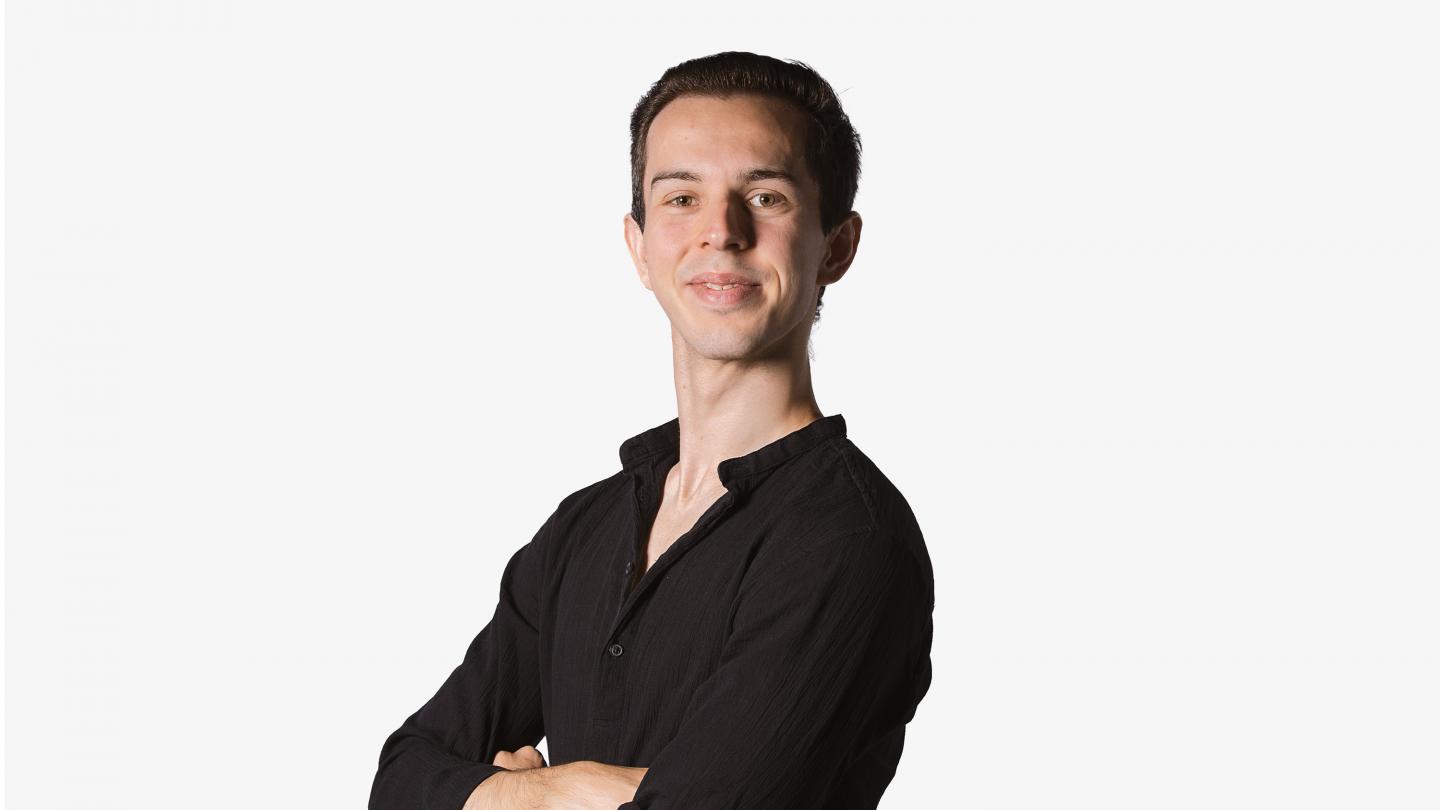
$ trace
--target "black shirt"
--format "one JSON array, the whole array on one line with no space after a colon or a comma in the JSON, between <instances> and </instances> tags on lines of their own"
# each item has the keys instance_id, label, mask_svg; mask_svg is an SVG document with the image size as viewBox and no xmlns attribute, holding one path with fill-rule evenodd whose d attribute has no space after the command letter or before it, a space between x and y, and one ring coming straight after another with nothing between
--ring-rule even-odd
<instances>
[{"instance_id":1,"label":"black shirt","mask_svg":"<svg viewBox=\"0 0 1440 810\"><path fill-rule=\"evenodd\" d=\"M724 460L716 470L727 491L640 576L667 472L679 457L678 418L628 439L620 446L621 472L566 496L529 543L516 551L503 571L496 610L437 693L383 742L370 800L370 810L459 810L479 782L502 769L491 764L496 754L547 740L550 765L582 760L650 768L625 810L874 808L898 766L906 725L929 686L934 591L931 563L917 521L901 493L847 437L844 418L839 413L819 419L747 455Z\"/></svg>"}]
</instances>

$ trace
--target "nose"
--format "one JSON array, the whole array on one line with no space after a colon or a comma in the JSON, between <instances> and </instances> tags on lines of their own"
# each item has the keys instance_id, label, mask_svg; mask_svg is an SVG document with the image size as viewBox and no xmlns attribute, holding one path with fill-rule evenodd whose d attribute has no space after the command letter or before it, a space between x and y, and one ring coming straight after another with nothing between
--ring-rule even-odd
<instances>
[{"instance_id":1,"label":"nose","mask_svg":"<svg viewBox=\"0 0 1440 810\"><path fill-rule=\"evenodd\" d=\"M726 195L710 206L702 220L701 229L702 246L706 246L721 250L746 250L753 244L752 220L749 211L744 202L738 195Z\"/></svg>"}]
</instances>

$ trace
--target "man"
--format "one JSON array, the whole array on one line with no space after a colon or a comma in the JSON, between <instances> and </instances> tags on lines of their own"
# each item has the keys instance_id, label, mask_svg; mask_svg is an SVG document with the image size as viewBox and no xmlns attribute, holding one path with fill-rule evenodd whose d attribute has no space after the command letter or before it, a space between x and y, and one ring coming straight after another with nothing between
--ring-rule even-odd
<instances>
[{"instance_id":1,"label":"man","mask_svg":"<svg viewBox=\"0 0 1440 810\"><path fill-rule=\"evenodd\" d=\"M847 437L843 417L821 415L810 384L808 343L824 287L841 279L856 255L862 220L851 208L858 184L860 143L829 84L803 64L731 51L681 63L663 74L632 115L632 210L624 219L626 242L641 280L670 319L678 416L620 444L621 472L566 496L531 541L513 554L503 574L495 615L436 694L384 741L370 799L371 810L547 807L646 810L873 808L894 775L907 724L929 686L934 578L920 528L901 493ZM548 738L550 766L533 746Z\"/></svg>"}]
</instances>

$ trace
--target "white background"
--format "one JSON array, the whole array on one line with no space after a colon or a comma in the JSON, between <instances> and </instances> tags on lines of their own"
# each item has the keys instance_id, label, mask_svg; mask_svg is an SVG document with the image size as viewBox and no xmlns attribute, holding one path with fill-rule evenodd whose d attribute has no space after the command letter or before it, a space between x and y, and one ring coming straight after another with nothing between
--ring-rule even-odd
<instances>
[{"instance_id":1,"label":"white background","mask_svg":"<svg viewBox=\"0 0 1440 810\"><path fill-rule=\"evenodd\" d=\"M6 792L12 808L364 807L383 738L435 691L493 610L503 564L566 494L617 471L620 440L674 416L667 320L635 276L623 243L630 108L668 65L724 49L806 60L834 84L864 141L859 260L831 291L815 338L817 399L906 494L925 531L937 578L933 678L884 806L994 809L1433 808L1440 806L1440 530L1438 28L1421 3L1000 3L971 5L687 3L492 6L471 2L28 0L8 3L6 47Z\"/></svg>"}]
</instances>

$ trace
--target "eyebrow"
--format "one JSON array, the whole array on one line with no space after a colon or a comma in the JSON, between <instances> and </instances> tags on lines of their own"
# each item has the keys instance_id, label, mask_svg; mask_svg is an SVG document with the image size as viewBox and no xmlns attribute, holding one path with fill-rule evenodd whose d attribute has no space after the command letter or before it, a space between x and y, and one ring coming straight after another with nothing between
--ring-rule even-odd
<instances>
[{"instance_id":1,"label":"eyebrow","mask_svg":"<svg viewBox=\"0 0 1440 810\"><path fill-rule=\"evenodd\" d=\"M785 181L796 187L800 185L793 175L783 169L771 168L753 168L743 173L742 178L747 183L761 180L776 179ZM688 182L701 182L702 178L698 173L687 169L675 169L661 172L655 175L651 182L651 187L664 180L680 180Z\"/></svg>"}]
</instances>

